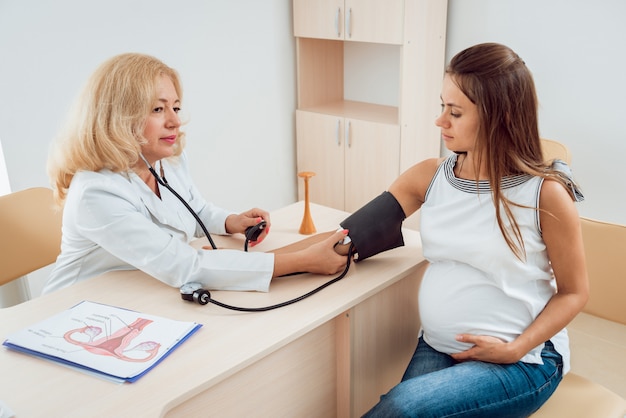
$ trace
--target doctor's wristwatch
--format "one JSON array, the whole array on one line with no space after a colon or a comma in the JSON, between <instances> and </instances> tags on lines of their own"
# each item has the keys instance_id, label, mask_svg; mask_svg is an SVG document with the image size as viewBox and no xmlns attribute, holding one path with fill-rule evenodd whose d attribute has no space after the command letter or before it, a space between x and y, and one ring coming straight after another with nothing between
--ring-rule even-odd
<instances>
[{"instance_id":1,"label":"doctor's wristwatch","mask_svg":"<svg viewBox=\"0 0 626 418\"><path fill-rule=\"evenodd\" d=\"M202 288L202 284L195 282L185 283L180 289L181 297L183 300L200 303L200 305L205 305L209 303L210 297L210 292Z\"/></svg>"}]
</instances>

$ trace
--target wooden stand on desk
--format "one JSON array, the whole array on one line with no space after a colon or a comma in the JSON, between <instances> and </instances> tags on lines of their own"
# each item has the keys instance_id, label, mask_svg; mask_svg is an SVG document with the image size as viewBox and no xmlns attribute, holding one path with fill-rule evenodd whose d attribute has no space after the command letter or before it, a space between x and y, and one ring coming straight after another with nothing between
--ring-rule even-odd
<instances>
[{"instance_id":1,"label":"wooden stand on desk","mask_svg":"<svg viewBox=\"0 0 626 418\"><path fill-rule=\"evenodd\" d=\"M304 214L302 222L299 231L300 234L310 235L315 233L316 229L311 216L310 211L309 188L309 179L316 174L312 172L301 172L297 174L304 179L305 194L304 209Z\"/></svg>"}]
</instances>

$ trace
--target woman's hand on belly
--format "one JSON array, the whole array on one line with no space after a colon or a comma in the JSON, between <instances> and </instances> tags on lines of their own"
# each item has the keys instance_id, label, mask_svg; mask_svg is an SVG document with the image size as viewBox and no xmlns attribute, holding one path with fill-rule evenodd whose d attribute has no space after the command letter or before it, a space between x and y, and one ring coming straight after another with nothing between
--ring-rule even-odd
<instances>
[{"instance_id":1,"label":"woman's hand on belly","mask_svg":"<svg viewBox=\"0 0 626 418\"><path fill-rule=\"evenodd\" d=\"M464 343L473 344L471 348L455 354L451 354L451 357L460 362L473 360L494 363L505 364L514 363L520 360L524 356L516 352L513 343L508 343L498 338L492 336L467 334L460 334L456 336L456 340Z\"/></svg>"}]
</instances>

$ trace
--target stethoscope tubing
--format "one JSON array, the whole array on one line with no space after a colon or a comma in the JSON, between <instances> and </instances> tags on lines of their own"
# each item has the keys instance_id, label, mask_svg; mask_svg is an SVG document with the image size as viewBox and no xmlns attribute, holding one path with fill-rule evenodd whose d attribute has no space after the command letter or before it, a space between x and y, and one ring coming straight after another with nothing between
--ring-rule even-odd
<instances>
[{"instance_id":1,"label":"stethoscope tubing","mask_svg":"<svg viewBox=\"0 0 626 418\"><path fill-rule=\"evenodd\" d=\"M303 295L278 304L263 307L253 308L239 307L226 304L211 298L210 293L204 289L205 298L203 304L210 302L218 306L231 310L247 312L258 312L267 311L287 306L300 301L320 291L345 277L348 272L355 245L351 244L348 253L346 266L340 275L334 278ZM140 156L147 166L150 172L159 184L171 192L185 207L193 216L203 231L213 249L217 251L217 247L212 239L208 230L198 215L189 205L168 183L164 175L159 176L151 165L141 153ZM247 251L247 244L245 247Z\"/></svg>"}]
</instances>

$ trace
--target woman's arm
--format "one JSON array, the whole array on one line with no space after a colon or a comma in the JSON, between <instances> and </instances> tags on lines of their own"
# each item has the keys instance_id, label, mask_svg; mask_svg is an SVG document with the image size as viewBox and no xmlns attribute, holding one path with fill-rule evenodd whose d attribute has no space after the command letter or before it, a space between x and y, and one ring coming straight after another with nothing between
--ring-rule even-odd
<instances>
[{"instance_id":1,"label":"woman's arm","mask_svg":"<svg viewBox=\"0 0 626 418\"><path fill-rule=\"evenodd\" d=\"M425 195L439 164L444 159L428 159L413 166L400 175L392 184L389 189L389 193L383 193L366 204L341 223L342 227L354 230L349 243L337 245L334 250L341 255L347 255L350 245L355 245L355 252L359 254L359 261L381 251L393 248L399 244L401 240L394 238L396 228L400 229L402 221L420 208L425 199ZM363 224L373 218L379 218L380 222L373 228L364 228ZM384 234L389 233L384 240L378 240L370 246L370 239L377 234ZM363 253L359 252L359 244ZM393 234L389 228L394 229ZM386 219L381 219L386 215Z\"/></svg>"},{"instance_id":2,"label":"woman's arm","mask_svg":"<svg viewBox=\"0 0 626 418\"><path fill-rule=\"evenodd\" d=\"M334 248L337 243L344 238L348 232L347 230L342 230L336 232L324 240L305 249L291 253L274 254L274 264L273 277L299 272L307 272L319 274L334 274L338 273L344 269L347 262L347 257L336 252Z\"/></svg>"},{"instance_id":3,"label":"woman's arm","mask_svg":"<svg viewBox=\"0 0 626 418\"><path fill-rule=\"evenodd\" d=\"M546 341L562 329L581 311L588 299L589 287L581 227L580 218L574 203L564 188L554 180L545 180L542 189L540 199L540 208L543 209L540 216L543 237L557 284L557 293L553 296L539 316L535 320L516 341L520 351L525 353L541 343Z\"/></svg>"},{"instance_id":4,"label":"woman's arm","mask_svg":"<svg viewBox=\"0 0 626 418\"><path fill-rule=\"evenodd\" d=\"M407 218L418 210L425 201L425 195L439 165L444 159L427 159L411 167L401 174L390 186L389 191L399 202Z\"/></svg>"}]
</instances>

